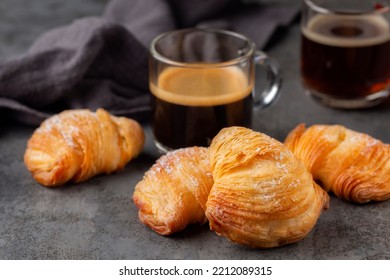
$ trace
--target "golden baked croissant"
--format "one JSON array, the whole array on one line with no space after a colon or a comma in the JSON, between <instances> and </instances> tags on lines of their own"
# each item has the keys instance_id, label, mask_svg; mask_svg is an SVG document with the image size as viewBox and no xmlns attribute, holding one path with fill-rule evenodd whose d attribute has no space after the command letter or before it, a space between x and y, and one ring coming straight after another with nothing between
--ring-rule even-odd
<instances>
[{"instance_id":1,"label":"golden baked croissant","mask_svg":"<svg viewBox=\"0 0 390 280\"><path fill-rule=\"evenodd\" d=\"M243 127L229 127L221 130L213 140L209 149L211 166L214 182L206 204L206 213L210 226L216 233L236 242L254 247L269 248L295 242L305 237L314 226L322 210L328 208L329 196L313 180L311 175L304 166L283 144L268 136Z\"/></svg>"},{"instance_id":2,"label":"golden baked croissant","mask_svg":"<svg viewBox=\"0 0 390 280\"><path fill-rule=\"evenodd\" d=\"M331 191L337 196L346 200L359 203L363 203L371 201L382 201L390 198L390 145L381 142L368 135L351 130L339 125L314 125L306 129L303 123L291 131L285 140L285 144L297 157L301 159L308 169L313 175L314 179L319 181L323 188L327 191Z\"/></svg>"},{"instance_id":3,"label":"golden baked croissant","mask_svg":"<svg viewBox=\"0 0 390 280\"><path fill-rule=\"evenodd\" d=\"M160 158L145 175L142 181L137 184L132 198L139 209L140 220L158 233L166 235L184 229L188 224L205 222L207 216L211 229L233 241L255 247L273 247L297 241L304 237L313 227L323 209L328 207L329 198L326 192L316 185L310 174L299 160L279 142L269 137L245 128L231 127L222 130L213 140L209 149L196 147L182 149L171 152Z\"/></svg>"},{"instance_id":4,"label":"golden baked croissant","mask_svg":"<svg viewBox=\"0 0 390 280\"><path fill-rule=\"evenodd\" d=\"M137 184L133 197L134 202L139 209L139 217L142 222L157 232L163 235L167 235L184 229L187 225L197 223L203 224L206 220L205 215L205 207L208 195L213 183L212 176L209 167L208 153L207 148L197 147L190 147L177 150L170 152L158 159L156 163L145 174L142 181Z\"/></svg>"},{"instance_id":5,"label":"golden baked croissant","mask_svg":"<svg viewBox=\"0 0 390 280\"><path fill-rule=\"evenodd\" d=\"M133 120L122 117L111 116L108 112L99 108L95 113L88 110L68 110L53 116L44 121L39 128L35 130L28 142L24 158L25 163L28 169L39 183L45 186L59 186L69 181L80 182L100 173L110 173L124 167L126 163L140 153L144 144L144 133L140 124Z\"/></svg>"}]
</instances>

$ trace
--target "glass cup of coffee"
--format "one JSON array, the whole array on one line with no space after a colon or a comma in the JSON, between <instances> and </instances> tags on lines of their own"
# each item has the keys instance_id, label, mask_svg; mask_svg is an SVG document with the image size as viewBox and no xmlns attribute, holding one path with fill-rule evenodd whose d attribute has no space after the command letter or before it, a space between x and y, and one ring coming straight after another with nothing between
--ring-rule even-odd
<instances>
[{"instance_id":1,"label":"glass cup of coffee","mask_svg":"<svg viewBox=\"0 0 390 280\"><path fill-rule=\"evenodd\" d=\"M251 127L253 108L263 108L271 104L277 98L281 82L281 78L278 63L264 53L256 50L255 44L248 38L240 34L223 30L197 29L183 29L161 34L152 41L150 51L149 87L152 93L152 127L155 143L160 152L164 153L170 150L193 146L208 146L213 138L222 128L230 126L240 126ZM262 93L254 94L255 64L263 65L267 72L267 85Z\"/></svg>"},{"instance_id":2,"label":"glass cup of coffee","mask_svg":"<svg viewBox=\"0 0 390 280\"><path fill-rule=\"evenodd\" d=\"M379 104L389 96L390 78L390 8L389 1L355 0L304 0L303 5L301 27L302 38L301 43L301 74L305 92L316 100L331 107L345 109L351 109L369 107Z\"/></svg>"}]
</instances>

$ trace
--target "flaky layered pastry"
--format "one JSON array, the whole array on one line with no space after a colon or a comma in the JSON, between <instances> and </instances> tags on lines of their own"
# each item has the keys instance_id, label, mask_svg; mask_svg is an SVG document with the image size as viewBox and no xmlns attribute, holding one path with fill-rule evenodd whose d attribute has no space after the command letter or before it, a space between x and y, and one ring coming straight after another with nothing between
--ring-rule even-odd
<instances>
[{"instance_id":1,"label":"flaky layered pastry","mask_svg":"<svg viewBox=\"0 0 390 280\"><path fill-rule=\"evenodd\" d=\"M368 135L351 130L339 125L314 125L306 129L305 125L301 124L291 131L285 140L285 144L297 157L301 159L313 176L326 191L331 191L337 196L346 200L359 203L365 203L371 201L382 201L390 198L390 145L384 143Z\"/></svg>"},{"instance_id":2,"label":"flaky layered pastry","mask_svg":"<svg viewBox=\"0 0 390 280\"><path fill-rule=\"evenodd\" d=\"M144 144L144 133L140 124L133 120L126 118L113 116L103 109L98 109L95 113L88 110L67 110L44 121L39 128L35 130L28 142L24 157L25 165L38 183L49 187L62 185L69 181L76 182L81 182L101 173L110 173L124 167L129 161L140 153Z\"/></svg>"},{"instance_id":3,"label":"flaky layered pastry","mask_svg":"<svg viewBox=\"0 0 390 280\"><path fill-rule=\"evenodd\" d=\"M304 166L283 144L268 136L243 127L230 127L222 130L212 141L210 148L210 161L214 182L206 204L206 213L210 226L216 233L236 242L254 247L270 248L298 241L306 236L314 226L322 210L328 208L329 196L312 179L311 175Z\"/></svg>"},{"instance_id":4,"label":"flaky layered pastry","mask_svg":"<svg viewBox=\"0 0 390 280\"><path fill-rule=\"evenodd\" d=\"M208 152L207 148L197 147L191 147L172 151L161 157L157 161L145 174L142 180L136 185L133 197L134 202L139 209L139 217L142 222L158 233L164 235L168 235L183 229L188 225L197 223L202 224L206 222L205 213L206 202L210 190L213 184L213 179L210 170Z\"/></svg>"}]
</instances>

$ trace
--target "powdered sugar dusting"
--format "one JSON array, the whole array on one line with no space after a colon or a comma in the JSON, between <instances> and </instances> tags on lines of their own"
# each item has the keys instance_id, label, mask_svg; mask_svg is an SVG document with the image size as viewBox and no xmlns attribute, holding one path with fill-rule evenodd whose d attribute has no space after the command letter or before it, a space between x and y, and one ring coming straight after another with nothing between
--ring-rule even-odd
<instances>
[{"instance_id":1,"label":"powdered sugar dusting","mask_svg":"<svg viewBox=\"0 0 390 280\"><path fill-rule=\"evenodd\" d=\"M55 115L44 121L40 127L37 130L39 133L46 134L60 133L66 144L70 147L74 148L78 146L76 140L81 132L80 128L76 125L79 123L79 115L83 112L82 111L76 112L71 113L67 112ZM90 114L95 115L94 112Z\"/></svg>"}]
</instances>

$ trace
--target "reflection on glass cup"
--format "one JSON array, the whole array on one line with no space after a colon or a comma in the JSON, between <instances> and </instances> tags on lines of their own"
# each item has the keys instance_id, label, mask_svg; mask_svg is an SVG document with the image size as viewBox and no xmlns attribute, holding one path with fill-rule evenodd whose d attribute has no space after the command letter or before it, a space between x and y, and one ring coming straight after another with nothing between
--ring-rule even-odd
<instances>
[{"instance_id":1,"label":"reflection on glass cup","mask_svg":"<svg viewBox=\"0 0 390 280\"><path fill-rule=\"evenodd\" d=\"M277 97L281 83L278 64L264 53L256 50L254 43L243 35L228 31L201 29L183 29L162 34L153 40L150 50L150 89L152 93L152 127L156 145L161 152L166 152L173 149L192 146L208 146L213 137L224 127L233 126L251 127L253 108L262 108L272 103ZM268 86L261 94L254 94L254 75L255 63L264 66L268 73Z\"/></svg>"},{"instance_id":2,"label":"reflection on glass cup","mask_svg":"<svg viewBox=\"0 0 390 280\"><path fill-rule=\"evenodd\" d=\"M318 101L331 107L342 108L357 108L370 107L378 104L389 96L390 76L390 8L389 1L353 0L305 0L303 5L301 29L302 33L301 50L301 72L304 86L307 93Z\"/></svg>"}]
</instances>

